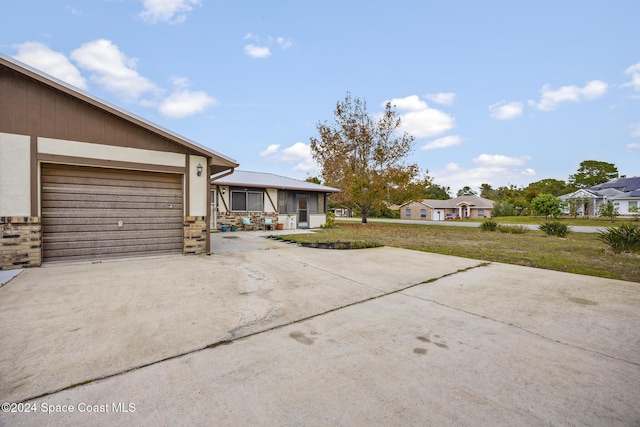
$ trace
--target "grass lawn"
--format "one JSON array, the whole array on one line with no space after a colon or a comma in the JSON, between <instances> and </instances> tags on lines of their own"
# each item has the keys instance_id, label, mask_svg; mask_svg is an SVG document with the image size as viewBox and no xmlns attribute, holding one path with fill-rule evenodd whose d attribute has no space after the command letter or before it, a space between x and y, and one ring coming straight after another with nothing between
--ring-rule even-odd
<instances>
[{"instance_id":1,"label":"grass lawn","mask_svg":"<svg viewBox=\"0 0 640 427\"><path fill-rule=\"evenodd\" d=\"M529 231L524 234L514 234L498 232L484 232L475 227L460 227L383 223L370 223L366 225L354 223L340 222L335 227L308 234L300 234L281 236L288 240L298 242L356 242L383 245L470 258L608 278L640 282L640 254L613 254L597 237L598 233L569 233L566 238L550 237L539 231Z\"/></svg>"},{"instance_id":2,"label":"grass lawn","mask_svg":"<svg viewBox=\"0 0 640 427\"><path fill-rule=\"evenodd\" d=\"M634 224L640 224L636 218L624 217L617 217L613 223L610 219L599 217L591 217L587 219L579 217L575 218L566 216L555 218L549 218L530 216L510 216L508 217L495 217L490 219L502 224L532 224L537 225L547 221L557 220L570 226L614 227L623 224L633 223ZM473 220L455 220L458 221L482 222L486 219L475 219Z\"/></svg>"}]
</instances>

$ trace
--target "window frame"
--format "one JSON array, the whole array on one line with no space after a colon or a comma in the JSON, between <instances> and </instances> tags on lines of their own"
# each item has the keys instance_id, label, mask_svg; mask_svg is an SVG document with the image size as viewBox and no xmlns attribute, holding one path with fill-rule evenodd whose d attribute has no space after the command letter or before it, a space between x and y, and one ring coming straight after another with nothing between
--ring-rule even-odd
<instances>
[{"instance_id":1,"label":"window frame","mask_svg":"<svg viewBox=\"0 0 640 427\"><path fill-rule=\"evenodd\" d=\"M264 212L264 190L253 190L249 189L245 190L230 189L230 212ZM234 205L234 195L244 194L244 209L236 209ZM249 195L252 194L257 194L259 199L259 210L251 209L250 202L256 202L256 200L251 201Z\"/></svg>"}]
</instances>

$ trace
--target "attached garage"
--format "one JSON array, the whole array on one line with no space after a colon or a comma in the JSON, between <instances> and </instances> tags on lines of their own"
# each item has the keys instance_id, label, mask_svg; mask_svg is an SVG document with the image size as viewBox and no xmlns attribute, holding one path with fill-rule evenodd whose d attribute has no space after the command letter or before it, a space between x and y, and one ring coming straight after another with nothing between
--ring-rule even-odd
<instances>
[{"instance_id":1,"label":"attached garage","mask_svg":"<svg viewBox=\"0 0 640 427\"><path fill-rule=\"evenodd\" d=\"M231 173L238 165L234 160L95 98L24 64L0 54L0 232L0 269L20 268L40 265L45 262L88 260L177 253L202 255L210 251L210 192L209 177L213 174Z\"/></svg>"},{"instance_id":2,"label":"attached garage","mask_svg":"<svg viewBox=\"0 0 640 427\"><path fill-rule=\"evenodd\" d=\"M49 164L43 164L41 170L42 229L43 261L50 261L181 253L183 248L183 205L182 176L177 174L146 172Z\"/></svg>"}]
</instances>

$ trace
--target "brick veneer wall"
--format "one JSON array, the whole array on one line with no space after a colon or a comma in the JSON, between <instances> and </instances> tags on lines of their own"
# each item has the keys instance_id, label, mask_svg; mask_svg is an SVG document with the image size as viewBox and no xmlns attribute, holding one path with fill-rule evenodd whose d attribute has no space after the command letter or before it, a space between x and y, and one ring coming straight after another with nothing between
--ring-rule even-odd
<instances>
[{"instance_id":1,"label":"brick veneer wall","mask_svg":"<svg viewBox=\"0 0 640 427\"><path fill-rule=\"evenodd\" d=\"M202 216L188 216L184 218L183 247L183 255L195 255L206 254L207 230L207 226L206 217Z\"/></svg>"},{"instance_id":2,"label":"brick veneer wall","mask_svg":"<svg viewBox=\"0 0 640 427\"><path fill-rule=\"evenodd\" d=\"M254 221L258 220L262 221L266 218L272 218L274 225L277 221L278 213L251 212L232 212L228 213L217 213L217 225L218 231L222 225L230 226L231 224L235 224L241 228L242 222L242 217L251 217Z\"/></svg>"},{"instance_id":3,"label":"brick veneer wall","mask_svg":"<svg viewBox=\"0 0 640 427\"><path fill-rule=\"evenodd\" d=\"M2 216L0 219L0 227L1 231L0 240L0 268L5 270L40 266L42 262L42 257L41 250L42 246L41 231L41 223L39 217L19 216Z\"/></svg>"}]
</instances>

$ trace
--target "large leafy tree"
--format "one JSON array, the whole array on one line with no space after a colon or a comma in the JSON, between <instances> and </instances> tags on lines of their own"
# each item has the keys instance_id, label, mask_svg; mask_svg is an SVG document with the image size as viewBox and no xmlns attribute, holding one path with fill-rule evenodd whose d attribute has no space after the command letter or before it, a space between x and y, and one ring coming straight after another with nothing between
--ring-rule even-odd
<instances>
[{"instance_id":1,"label":"large leafy tree","mask_svg":"<svg viewBox=\"0 0 640 427\"><path fill-rule=\"evenodd\" d=\"M326 184L340 189L337 199L342 204L360 211L362 215L362 222L366 225L368 215L382 207L385 201L390 199L393 193L410 189L411 184L419 180L419 167L415 164L405 164L406 159L413 149L414 137L400 131L400 119L392 107L391 103L387 103L381 115L370 115L367 111L366 101L351 96L349 91L344 100L337 102L334 112L334 122L330 124L326 121L317 123L318 136L310 139L312 155L321 168L322 179Z\"/></svg>"},{"instance_id":2,"label":"large leafy tree","mask_svg":"<svg viewBox=\"0 0 640 427\"><path fill-rule=\"evenodd\" d=\"M586 160L581 162L577 172L573 175L569 175L569 184L578 188L587 188L610 181L611 180L619 177L618 169L614 164L601 161L591 160Z\"/></svg>"},{"instance_id":3,"label":"large leafy tree","mask_svg":"<svg viewBox=\"0 0 640 427\"><path fill-rule=\"evenodd\" d=\"M546 217L555 217L559 215L561 211L560 208L561 203L559 199L551 194L540 194L534 198L531 202L531 206L535 214L539 215L543 215Z\"/></svg>"}]
</instances>

